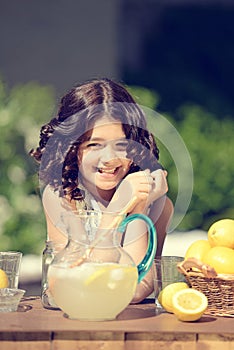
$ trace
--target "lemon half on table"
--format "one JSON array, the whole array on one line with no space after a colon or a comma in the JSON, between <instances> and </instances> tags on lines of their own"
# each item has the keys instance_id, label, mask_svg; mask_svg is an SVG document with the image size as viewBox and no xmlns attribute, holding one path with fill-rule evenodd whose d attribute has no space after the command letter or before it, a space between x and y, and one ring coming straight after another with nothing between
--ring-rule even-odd
<instances>
[{"instance_id":1,"label":"lemon half on table","mask_svg":"<svg viewBox=\"0 0 234 350\"><path fill-rule=\"evenodd\" d=\"M9 284L8 277L4 270L0 269L0 288L7 288Z\"/></svg>"},{"instance_id":2,"label":"lemon half on table","mask_svg":"<svg viewBox=\"0 0 234 350\"><path fill-rule=\"evenodd\" d=\"M176 283L172 283L163 288L161 292L159 293L158 300L159 302L167 312L173 313L172 298L176 292L181 290L189 288L189 286L184 282L174 282Z\"/></svg>"},{"instance_id":3,"label":"lemon half on table","mask_svg":"<svg viewBox=\"0 0 234 350\"><path fill-rule=\"evenodd\" d=\"M194 321L199 320L204 313L208 306L208 300L206 296L201 292L197 290L190 288L186 289L184 289L179 291L174 294L172 298L172 302L173 312L179 320L184 321Z\"/></svg>"}]
</instances>

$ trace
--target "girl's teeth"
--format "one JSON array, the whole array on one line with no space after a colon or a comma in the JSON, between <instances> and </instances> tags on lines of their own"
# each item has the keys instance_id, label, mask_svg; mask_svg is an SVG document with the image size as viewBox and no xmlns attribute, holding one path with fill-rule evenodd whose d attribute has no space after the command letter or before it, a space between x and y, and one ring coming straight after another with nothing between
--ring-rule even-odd
<instances>
[{"instance_id":1,"label":"girl's teeth","mask_svg":"<svg viewBox=\"0 0 234 350\"><path fill-rule=\"evenodd\" d=\"M111 170L104 169L106 170L102 169L99 169L100 172L103 173L113 174L114 173L116 169L109 169Z\"/></svg>"}]
</instances>

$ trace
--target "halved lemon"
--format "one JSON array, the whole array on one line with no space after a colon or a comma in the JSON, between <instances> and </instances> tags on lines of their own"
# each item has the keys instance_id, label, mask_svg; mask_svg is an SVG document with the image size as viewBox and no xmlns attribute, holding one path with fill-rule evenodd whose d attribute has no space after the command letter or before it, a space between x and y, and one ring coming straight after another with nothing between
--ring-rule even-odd
<instances>
[{"instance_id":1,"label":"halved lemon","mask_svg":"<svg viewBox=\"0 0 234 350\"><path fill-rule=\"evenodd\" d=\"M161 292L159 293L158 300L159 302L167 312L173 313L172 300L172 298L177 291L189 288L187 284L184 282L174 282L176 283L172 283L163 288Z\"/></svg>"},{"instance_id":2,"label":"halved lemon","mask_svg":"<svg viewBox=\"0 0 234 350\"><path fill-rule=\"evenodd\" d=\"M94 272L85 280L84 284L87 285L91 284L92 283L101 276L102 276L108 272L108 269L106 268L101 268L99 269Z\"/></svg>"},{"instance_id":3,"label":"halved lemon","mask_svg":"<svg viewBox=\"0 0 234 350\"><path fill-rule=\"evenodd\" d=\"M1 269L0 270L0 288L7 288L9 284L8 277L5 271Z\"/></svg>"},{"instance_id":4,"label":"halved lemon","mask_svg":"<svg viewBox=\"0 0 234 350\"><path fill-rule=\"evenodd\" d=\"M130 278L133 276L137 278L138 274L137 272L137 268L134 266L122 265L115 263L109 263L105 264L100 264L100 266L96 265L96 269L85 279L84 284L85 285L87 286L91 284L100 282L100 278L102 280L103 284L107 284L112 282L113 281L117 281L121 280Z\"/></svg>"},{"instance_id":5,"label":"halved lemon","mask_svg":"<svg viewBox=\"0 0 234 350\"><path fill-rule=\"evenodd\" d=\"M177 292L176 292L172 298L172 302L173 312L179 320L184 321L195 321L201 318L208 306L208 300L206 296L201 292L191 288L187 288L189 289L184 289Z\"/></svg>"}]
</instances>

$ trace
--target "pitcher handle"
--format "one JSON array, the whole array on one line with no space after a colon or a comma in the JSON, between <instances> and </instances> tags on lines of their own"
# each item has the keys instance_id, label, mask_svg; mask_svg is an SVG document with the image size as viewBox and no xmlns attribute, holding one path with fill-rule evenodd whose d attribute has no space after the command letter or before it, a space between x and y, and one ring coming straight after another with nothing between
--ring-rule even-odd
<instances>
[{"instance_id":1,"label":"pitcher handle","mask_svg":"<svg viewBox=\"0 0 234 350\"><path fill-rule=\"evenodd\" d=\"M124 233L128 224L129 223L136 219L141 219L146 222L148 229L149 236L148 241L148 245L146 253L144 257L141 262L137 265L138 273L138 283L141 282L151 267L156 253L157 245L157 233L154 225L151 219L147 216L143 214L130 214L129 216L125 217L119 226L118 229L119 232Z\"/></svg>"}]
</instances>

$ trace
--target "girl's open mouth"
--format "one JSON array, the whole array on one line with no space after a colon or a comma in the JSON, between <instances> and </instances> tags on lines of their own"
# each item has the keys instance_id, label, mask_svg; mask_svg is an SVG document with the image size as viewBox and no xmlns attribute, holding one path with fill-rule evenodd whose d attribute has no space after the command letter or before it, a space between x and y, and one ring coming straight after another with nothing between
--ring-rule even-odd
<instances>
[{"instance_id":1,"label":"girl's open mouth","mask_svg":"<svg viewBox=\"0 0 234 350\"><path fill-rule=\"evenodd\" d=\"M97 168L98 172L102 174L114 174L118 171L119 167L115 167L117 168Z\"/></svg>"}]
</instances>

